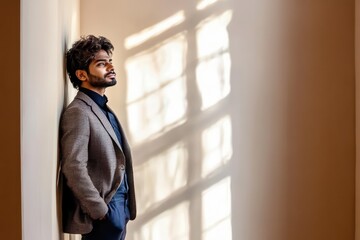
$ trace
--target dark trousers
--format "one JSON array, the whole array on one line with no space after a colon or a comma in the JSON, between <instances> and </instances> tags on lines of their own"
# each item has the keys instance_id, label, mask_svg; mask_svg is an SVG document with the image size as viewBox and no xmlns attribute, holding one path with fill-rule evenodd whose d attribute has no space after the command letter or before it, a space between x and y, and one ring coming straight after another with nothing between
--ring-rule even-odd
<instances>
[{"instance_id":1,"label":"dark trousers","mask_svg":"<svg viewBox=\"0 0 360 240\"><path fill-rule=\"evenodd\" d=\"M82 240L124 240L126 235L126 225L129 220L130 215L129 210L127 206L127 202L126 195L122 191L121 186L108 205L109 209L105 219L100 221L101 220L94 221L93 229L90 233L82 235Z\"/></svg>"}]
</instances>

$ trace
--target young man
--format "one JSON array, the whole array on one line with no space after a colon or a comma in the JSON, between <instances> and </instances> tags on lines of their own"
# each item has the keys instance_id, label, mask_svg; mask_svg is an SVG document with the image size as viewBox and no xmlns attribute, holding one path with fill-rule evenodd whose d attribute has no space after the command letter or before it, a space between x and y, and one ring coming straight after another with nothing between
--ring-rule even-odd
<instances>
[{"instance_id":1,"label":"young man","mask_svg":"<svg viewBox=\"0 0 360 240\"><path fill-rule=\"evenodd\" d=\"M62 116L60 126L61 163L64 179L62 200L63 224L64 233L82 234L82 240L125 240L127 222L136 218L136 207L132 163L130 148L122 128L114 113L107 105L107 98L104 94L106 88L116 84L116 75L111 57L114 47L107 38L90 35L79 39L66 54L67 70L70 80L75 88L79 90L75 98L65 110Z\"/></svg>"}]
</instances>

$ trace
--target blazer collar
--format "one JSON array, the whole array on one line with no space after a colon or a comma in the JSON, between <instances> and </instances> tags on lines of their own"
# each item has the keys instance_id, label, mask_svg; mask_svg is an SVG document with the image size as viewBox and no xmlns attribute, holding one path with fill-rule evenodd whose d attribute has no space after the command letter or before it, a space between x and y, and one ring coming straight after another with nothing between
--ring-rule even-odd
<instances>
[{"instance_id":1,"label":"blazer collar","mask_svg":"<svg viewBox=\"0 0 360 240\"><path fill-rule=\"evenodd\" d=\"M76 98L83 101L88 105L89 105L94 114L95 114L102 124L103 126L111 137L118 147L122 150L122 148L111 125L109 121L98 105L88 96L84 93L80 91L78 91L77 95L74 97Z\"/></svg>"}]
</instances>

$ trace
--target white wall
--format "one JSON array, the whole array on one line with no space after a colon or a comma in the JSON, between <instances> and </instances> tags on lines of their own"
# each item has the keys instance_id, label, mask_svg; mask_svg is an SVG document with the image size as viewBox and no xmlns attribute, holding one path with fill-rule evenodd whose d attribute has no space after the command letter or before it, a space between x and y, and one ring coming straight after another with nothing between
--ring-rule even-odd
<instances>
[{"instance_id":1,"label":"white wall","mask_svg":"<svg viewBox=\"0 0 360 240\"><path fill-rule=\"evenodd\" d=\"M58 129L59 119L63 106L67 103L67 99L71 93L65 83L64 53L68 45L78 38L79 26L79 1L37 0L21 0L21 7L21 141L22 191L22 239L53 240L59 239L60 223L59 218L56 180L58 160Z\"/></svg>"},{"instance_id":2,"label":"white wall","mask_svg":"<svg viewBox=\"0 0 360 240\"><path fill-rule=\"evenodd\" d=\"M164 149L168 142L178 138L190 144L189 174L192 182L181 191L142 214L130 226L129 239L147 223L158 216L179 200L190 200L192 206L198 206L197 190L213 181L198 182L197 170L201 164L198 158L201 154L197 138L203 127L225 113L231 115L233 153L230 163L218 176L231 175L232 213L232 239L271 240L320 240L354 239L355 183L355 119L354 12L354 2L350 0L340 1L289 1L285 0L269 1L223 1L209 11L217 14L228 8L233 11L233 17L229 26L231 61L231 94L221 103L210 111L199 115L195 112L197 103L194 74L196 58L190 55L187 72L190 95L188 122L183 127L157 140L149 140L148 144L134 145L135 165L139 166ZM127 128L126 107L126 92L127 82L124 65L127 58L158 43L156 39L135 50L126 50L123 45L125 38L159 22L180 10L186 10L186 23L175 29L188 30L190 42L194 39L193 23L207 13L196 13L194 1L105 1L83 0L81 4L81 33L108 36L115 45L114 59L117 67L120 84L108 91L111 104ZM190 227L190 239L201 239L201 217L198 208L191 208L190 223L181 223ZM150 179L137 194L140 198L147 186L152 188ZM105 7L107 11L98 11ZM197 49L190 49L193 54ZM140 210L146 206L139 205Z\"/></svg>"}]
</instances>

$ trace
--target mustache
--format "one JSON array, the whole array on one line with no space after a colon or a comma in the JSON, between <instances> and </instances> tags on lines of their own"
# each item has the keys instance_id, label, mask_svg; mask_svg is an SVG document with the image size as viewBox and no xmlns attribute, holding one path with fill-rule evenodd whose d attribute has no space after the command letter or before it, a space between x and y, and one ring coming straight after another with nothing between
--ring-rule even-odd
<instances>
[{"instance_id":1,"label":"mustache","mask_svg":"<svg viewBox=\"0 0 360 240\"><path fill-rule=\"evenodd\" d=\"M115 74L116 75L115 71L112 71L110 72L106 74L105 73L105 77L106 77L111 74Z\"/></svg>"}]
</instances>

